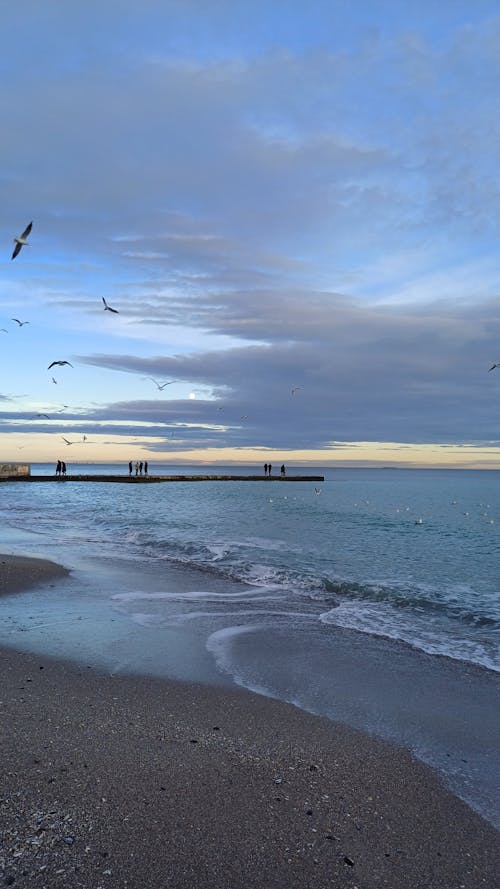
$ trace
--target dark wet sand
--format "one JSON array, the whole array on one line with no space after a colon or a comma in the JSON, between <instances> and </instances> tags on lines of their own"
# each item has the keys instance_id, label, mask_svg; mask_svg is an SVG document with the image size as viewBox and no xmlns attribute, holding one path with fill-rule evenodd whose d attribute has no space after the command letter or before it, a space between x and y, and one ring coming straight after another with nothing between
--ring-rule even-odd
<instances>
[{"instance_id":1,"label":"dark wet sand","mask_svg":"<svg viewBox=\"0 0 500 889\"><path fill-rule=\"evenodd\" d=\"M243 692L133 677L112 677L84 668L3 649L1 653L1 690L0 885L97 889L195 889L322 889L328 887L408 889L494 889L500 885L499 833L448 791L432 771L401 750L276 701ZM1 591L17 590L29 584L51 582L51 563L3 557L10 570L2 572Z\"/></svg>"}]
</instances>

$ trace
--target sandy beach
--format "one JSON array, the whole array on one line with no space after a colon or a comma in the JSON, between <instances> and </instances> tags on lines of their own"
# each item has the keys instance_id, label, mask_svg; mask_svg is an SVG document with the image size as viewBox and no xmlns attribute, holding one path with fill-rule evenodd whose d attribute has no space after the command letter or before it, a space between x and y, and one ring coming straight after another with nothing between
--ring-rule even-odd
<instances>
[{"instance_id":1,"label":"sandy beach","mask_svg":"<svg viewBox=\"0 0 500 889\"><path fill-rule=\"evenodd\" d=\"M279 702L244 692L137 677L107 676L88 666L84 667L2 649L2 758L0 876L5 886L158 889L284 887L341 887L406 889L493 889L500 884L499 833L448 791L436 775L407 752ZM43 560L1 556L0 592L7 593L55 581L66 569Z\"/></svg>"}]
</instances>

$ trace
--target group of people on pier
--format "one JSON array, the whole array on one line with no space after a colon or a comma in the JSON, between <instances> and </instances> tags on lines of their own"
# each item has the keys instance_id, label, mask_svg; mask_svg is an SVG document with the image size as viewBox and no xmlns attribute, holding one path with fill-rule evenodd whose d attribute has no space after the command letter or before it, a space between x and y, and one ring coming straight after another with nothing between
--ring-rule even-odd
<instances>
[{"instance_id":1,"label":"group of people on pier","mask_svg":"<svg viewBox=\"0 0 500 889\"><path fill-rule=\"evenodd\" d=\"M148 475L148 462L138 461L135 462L134 466L131 460L128 465L129 465L129 476L132 476L134 467L135 468L135 476L143 475Z\"/></svg>"},{"instance_id":2,"label":"group of people on pier","mask_svg":"<svg viewBox=\"0 0 500 889\"><path fill-rule=\"evenodd\" d=\"M265 477L271 477L272 469L272 464L269 464L265 463L264 466L264 471ZM286 469L284 464L283 463L280 469L280 473L281 477L285 477L286 473Z\"/></svg>"},{"instance_id":3,"label":"group of people on pier","mask_svg":"<svg viewBox=\"0 0 500 889\"><path fill-rule=\"evenodd\" d=\"M58 460L56 466L56 473L55 471L56 476L66 476L66 464L64 461Z\"/></svg>"}]
</instances>

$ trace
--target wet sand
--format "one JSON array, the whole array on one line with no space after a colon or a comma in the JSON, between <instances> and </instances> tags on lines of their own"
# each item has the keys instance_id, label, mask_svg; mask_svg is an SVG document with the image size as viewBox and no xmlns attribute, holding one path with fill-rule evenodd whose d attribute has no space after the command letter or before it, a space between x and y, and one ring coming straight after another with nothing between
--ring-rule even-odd
<instances>
[{"instance_id":1,"label":"wet sand","mask_svg":"<svg viewBox=\"0 0 500 889\"><path fill-rule=\"evenodd\" d=\"M68 570L63 566L44 559L28 558L10 555L0 554L0 595L16 592L27 588L45 583L68 574Z\"/></svg>"},{"instance_id":2,"label":"wet sand","mask_svg":"<svg viewBox=\"0 0 500 889\"><path fill-rule=\"evenodd\" d=\"M136 677L106 676L93 669L2 649L1 656L2 683L0 880L6 885L33 887L185 889L237 889L346 887L404 889L493 889L500 884L499 833L447 790L436 775L407 752L279 702L245 692ZM3 557L1 591L9 592L58 577L62 568L43 561Z\"/></svg>"}]
</instances>

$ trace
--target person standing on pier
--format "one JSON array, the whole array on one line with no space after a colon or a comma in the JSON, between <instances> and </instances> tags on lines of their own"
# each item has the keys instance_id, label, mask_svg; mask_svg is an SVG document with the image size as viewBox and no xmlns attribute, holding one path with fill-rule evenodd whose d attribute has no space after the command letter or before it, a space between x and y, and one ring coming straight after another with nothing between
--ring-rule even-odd
<instances>
[{"instance_id":1,"label":"person standing on pier","mask_svg":"<svg viewBox=\"0 0 500 889\"><path fill-rule=\"evenodd\" d=\"M61 472L61 461L59 460L57 461L56 470L56 476L60 476Z\"/></svg>"},{"instance_id":2,"label":"person standing on pier","mask_svg":"<svg viewBox=\"0 0 500 889\"><path fill-rule=\"evenodd\" d=\"M144 475L148 475L148 463L146 460L144 463Z\"/></svg>"},{"instance_id":3,"label":"person standing on pier","mask_svg":"<svg viewBox=\"0 0 500 889\"><path fill-rule=\"evenodd\" d=\"M133 475L132 474L133 466L131 460L128 465L129 469L129 476Z\"/></svg>"},{"instance_id":4,"label":"person standing on pier","mask_svg":"<svg viewBox=\"0 0 500 889\"><path fill-rule=\"evenodd\" d=\"M280 472L281 476L281 477L285 477L286 471L285 466L286 465L282 464Z\"/></svg>"},{"instance_id":5,"label":"person standing on pier","mask_svg":"<svg viewBox=\"0 0 500 889\"><path fill-rule=\"evenodd\" d=\"M137 478L139 470L139 464L137 460L135 463L135 475Z\"/></svg>"},{"instance_id":6,"label":"person standing on pier","mask_svg":"<svg viewBox=\"0 0 500 889\"><path fill-rule=\"evenodd\" d=\"M139 466L139 474L142 475L143 469L143 463L144 462L140 461Z\"/></svg>"},{"instance_id":7,"label":"person standing on pier","mask_svg":"<svg viewBox=\"0 0 500 889\"><path fill-rule=\"evenodd\" d=\"M270 463L268 466L268 474L270 478L271 476L272 466Z\"/></svg>"},{"instance_id":8,"label":"person standing on pier","mask_svg":"<svg viewBox=\"0 0 500 889\"><path fill-rule=\"evenodd\" d=\"M63 476L66 476L66 463L63 461L61 461L61 472Z\"/></svg>"},{"instance_id":9,"label":"person standing on pier","mask_svg":"<svg viewBox=\"0 0 500 889\"><path fill-rule=\"evenodd\" d=\"M266 477L267 475L268 469L268 465L266 462L264 465L264 473Z\"/></svg>"}]
</instances>

